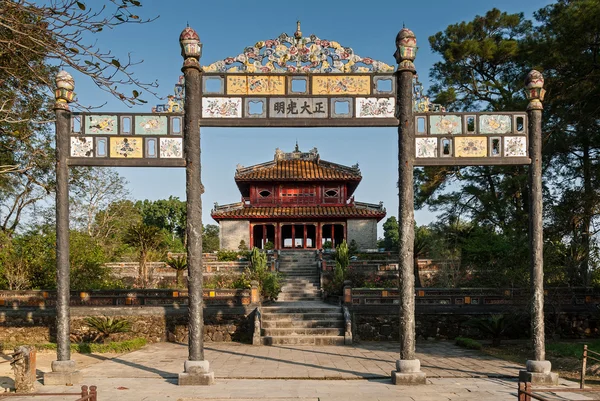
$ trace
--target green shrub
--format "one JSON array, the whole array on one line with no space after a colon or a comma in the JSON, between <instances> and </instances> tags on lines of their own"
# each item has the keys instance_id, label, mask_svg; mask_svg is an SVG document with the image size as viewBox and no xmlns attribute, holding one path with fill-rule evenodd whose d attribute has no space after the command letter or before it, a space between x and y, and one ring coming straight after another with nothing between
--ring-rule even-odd
<instances>
[{"instance_id":1,"label":"green shrub","mask_svg":"<svg viewBox=\"0 0 600 401\"><path fill-rule=\"evenodd\" d=\"M482 344L475 340L468 338L462 337L458 337L455 339L456 345L469 349L480 350L482 349Z\"/></svg>"},{"instance_id":2,"label":"green shrub","mask_svg":"<svg viewBox=\"0 0 600 401\"><path fill-rule=\"evenodd\" d=\"M122 353L135 351L142 348L147 344L147 340L144 338L133 338L135 339L121 341L117 341L106 343L90 343L86 342L78 343L70 343L71 352L82 353L84 354L89 353ZM39 351L56 351L57 347L57 343L40 343L32 345ZM14 347L23 344L4 344L5 349L13 349Z\"/></svg>"},{"instance_id":3,"label":"green shrub","mask_svg":"<svg viewBox=\"0 0 600 401\"><path fill-rule=\"evenodd\" d=\"M104 342L109 339L111 334L123 333L131 331L131 323L125 319L119 319L107 316L99 317L86 317L84 322L97 332L93 342L100 340Z\"/></svg>"},{"instance_id":4,"label":"green shrub","mask_svg":"<svg viewBox=\"0 0 600 401\"><path fill-rule=\"evenodd\" d=\"M267 241L264 246L264 249L267 250L273 250L275 247L274 243L270 241Z\"/></svg>"},{"instance_id":5,"label":"green shrub","mask_svg":"<svg viewBox=\"0 0 600 401\"><path fill-rule=\"evenodd\" d=\"M237 261L238 259L238 253L237 251L223 250L219 250L217 253L217 259L220 261Z\"/></svg>"},{"instance_id":6,"label":"green shrub","mask_svg":"<svg viewBox=\"0 0 600 401\"><path fill-rule=\"evenodd\" d=\"M323 243L322 248L325 249L330 249L334 246L333 245L331 241L327 241Z\"/></svg>"},{"instance_id":7,"label":"green shrub","mask_svg":"<svg viewBox=\"0 0 600 401\"><path fill-rule=\"evenodd\" d=\"M473 327L478 329L484 337L492 339L492 346L499 346L501 342L501 338L510 327L512 327L512 320L508 315L500 314L496 314L486 318L478 318L469 320L464 324L467 326Z\"/></svg>"}]
</instances>

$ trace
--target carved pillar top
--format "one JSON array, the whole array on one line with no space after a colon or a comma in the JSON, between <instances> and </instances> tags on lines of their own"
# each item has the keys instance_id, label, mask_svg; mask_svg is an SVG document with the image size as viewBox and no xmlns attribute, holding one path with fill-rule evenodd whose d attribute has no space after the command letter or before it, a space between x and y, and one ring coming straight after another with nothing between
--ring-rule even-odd
<instances>
[{"instance_id":1,"label":"carved pillar top","mask_svg":"<svg viewBox=\"0 0 600 401\"><path fill-rule=\"evenodd\" d=\"M201 56L202 52L202 45L199 37L195 30L187 26L182 32L179 39L182 52L182 56L184 59L182 70L189 68L195 68L200 70L200 65L199 60Z\"/></svg>"},{"instance_id":2,"label":"carved pillar top","mask_svg":"<svg viewBox=\"0 0 600 401\"><path fill-rule=\"evenodd\" d=\"M74 79L67 71L61 70L56 76L55 81L56 85L55 94L55 98L56 100L54 108L57 109L69 110L69 103L73 101L75 97L74 88Z\"/></svg>"},{"instance_id":3,"label":"carved pillar top","mask_svg":"<svg viewBox=\"0 0 600 401\"><path fill-rule=\"evenodd\" d=\"M526 90L525 88L526 97L529 101L527 108L527 110L543 110L543 106L542 102L544 98L545 94L544 83L544 77L540 72L536 70L531 70L528 74L525 80Z\"/></svg>"},{"instance_id":4,"label":"carved pillar top","mask_svg":"<svg viewBox=\"0 0 600 401\"><path fill-rule=\"evenodd\" d=\"M394 56L398 64L398 71L410 71L415 73L416 71L413 61L415 60L417 49L417 43L416 38L413 32L405 27L401 29L396 38L396 51Z\"/></svg>"}]
</instances>

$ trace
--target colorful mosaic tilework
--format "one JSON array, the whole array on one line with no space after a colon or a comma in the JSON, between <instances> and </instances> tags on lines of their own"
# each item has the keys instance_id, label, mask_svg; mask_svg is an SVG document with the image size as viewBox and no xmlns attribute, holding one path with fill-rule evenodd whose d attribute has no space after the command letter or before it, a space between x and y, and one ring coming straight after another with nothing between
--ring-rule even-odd
<instances>
[{"instance_id":1,"label":"colorful mosaic tilework","mask_svg":"<svg viewBox=\"0 0 600 401\"><path fill-rule=\"evenodd\" d=\"M119 158L143 158L143 149L142 138L130 137L110 137L110 157Z\"/></svg>"},{"instance_id":2,"label":"colorful mosaic tilework","mask_svg":"<svg viewBox=\"0 0 600 401\"><path fill-rule=\"evenodd\" d=\"M118 134L117 116L103 115L86 115L84 123L85 125L85 134Z\"/></svg>"},{"instance_id":3,"label":"colorful mosaic tilework","mask_svg":"<svg viewBox=\"0 0 600 401\"><path fill-rule=\"evenodd\" d=\"M228 98L208 97L204 97L202 100L202 118L241 118L242 114L242 102L241 98Z\"/></svg>"},{"instance_id":4,"label":"colorful mosaic tilework","mask_svg":"<svg viewBox=\"0 0 600 401\"><path fill-rule=\"evenodd\" d=\"M433 134L448 135L452 135L461 134L462 130L461 117L454 115L430 115L430 133Z\"/></svg>"},{"instance_id":5,"label":"colorful mosaic tilework","mask_svg":"<svg viewBox=\"0 0 600 401\"><path fill-rule=\"evenodd\" d=\"M89 137L70 137L70 157L93 157L93 138Z\"/></svg>"},{"instance_id":6,"label":"colorful mosaic tilework","mask_svg":"<svg viewBox=\"0 0 600 401\"><path fill-rule=\"evenodd\" d=\"M483 137L455 137L455 157L487 157L487 138Z\"/></svg>"},{"instance_id":7,"label":"colorful mosaic tilework","mask_svg":"<svg viewBox=\"0 0 600 401\"><path fill-rule=\"evenodd\" d=\"M183 157L183 142L182 138L160 138L160 158L179 158Z\"/></svg>"},{"instance_id":8,"label":"colorful mosaic tilework","mask_svg":"<svg viewBox=\"0 0 600 401\"><path fill-rule=\"evenodd\" d=\"M391 97L389 98L356 98L357 106L357 118L385 118L394 117L395 109L395 99Z\"/></svg>"},{"instance_id":9,"label":"colorful mosaic tilework","mask_svg":"<svg viewBox=\"0 0 600 401\"><path fill-rule=\"evenodd\" d=\"M166 116L135 116L135 123L136 127L135 130L136 134L151 135L168 135L168 121Z\"/></svg>"},{"instance_id":10,"label":"colorful mosaic tilework","mask_svg":"<svg viewBox=\"0 0 600 401\"><path fill-rule=\"evenodd\" d=\"M432 158L437 157L438 153L438 142L437 138L416 138L416 158Z\"/></svg>"},{"instance_id":11,"label":"colorful mosaic tilework","mask_svg":"<svg viewBox=\"0 0 600 401\"><path fill-rule=\"evenodd\" d=\"M479 115L479 132L483 134L504 134L512 132L512 116L508 115Z\"/></svg>"},{"instance_id":12,"label":"colorful mosaic tilework","mask_svg":"<svg viewBox=\"0 0 600 401\"><path fill-rule=\"evenodd\" d=\"M515 136L513 137L504 137L504 156L509 157L527 157L527 144L526 137L522 136Z\"/></svg>"}]
</instances>

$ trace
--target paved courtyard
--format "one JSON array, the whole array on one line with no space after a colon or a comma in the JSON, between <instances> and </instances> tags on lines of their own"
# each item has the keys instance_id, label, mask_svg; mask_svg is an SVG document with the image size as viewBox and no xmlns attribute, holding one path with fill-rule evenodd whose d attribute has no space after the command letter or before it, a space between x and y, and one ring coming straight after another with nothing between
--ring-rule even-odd
<instances>
[{"instance_id":1,"label":"paved courtyard","mask_svg":"<svg viewBox=\"0 0 600 401\"><path fill-rule=\"evenodd\" d=\"M138 351L121 355L73 355L84 375L83 384L99 386L99 400L170 400L193 401L202 399L219 400L320 400L503 400L516 399L516 377L521 366L457 347L450 342L432 342L418 343L418 356L428 377L428 385L415 387L393 386L389 377L398 356L398 343L367 343L351 346L289 346L257 347L241 344L205 343L205 354L217 379L216 385L207 387L181 387L176 385L178 373L182 371L183 363L187 356L187 347L182 344L166 343L152 344ZM590 400L594 396L570 393L544 394L550 400ZM50 363L56 356L51 353L43 353L38 356L38 373L50 370ZM39 385L39 392L76 391L78 387L46 387ZM0 377L13 377L7 364L0 364ZM51 401L74 401L76 397L42 397ZM575 387L575 383L561 380L561 387ZM26 400L26 397L11 397L10 400Z\"/></svg>"}]
</instances>

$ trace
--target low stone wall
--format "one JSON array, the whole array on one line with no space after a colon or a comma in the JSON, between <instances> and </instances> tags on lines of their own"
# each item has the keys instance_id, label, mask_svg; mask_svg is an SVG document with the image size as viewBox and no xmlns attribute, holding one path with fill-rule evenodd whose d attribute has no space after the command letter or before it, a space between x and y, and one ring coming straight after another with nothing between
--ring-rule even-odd
<instances>
[{"instance_id":1,"label":"low stone wall","mask_svg":"<svg viewBox=\"0 0 600 401\"><path fill-rule=\"evenodd\" d=\"M92 316L108 316L125 319L131 322L132 328L130 332L116 334L111 338L118 341L142 337L149 342L169 341L174 342L187 342L187 307L175 308L153 307L130 307L108 308L74 307L71 310L71 338L73 342L89 341L93 336L92 331L85 321L85 317ZM0 343L19 344L27 344L51 342L55 342L56 325L55 311L51 310L16 310L0 312ZM235 307L227 309L206 307L204 311L204 341L226 342L233 341L250 343L252 338L253 322L253 308Z\"/></svg>"},{"instance_id":2,"label":"low stone wall","mask_svg":"<svg viewBox=\"0 0 600 401\"><path fill-rule=\"evenodd\" d=\"M446 310L425 310L417 306L415 317L415 332L418 339L453 339L459 336L481 339L481 333L476 329L464 323L473 318L486 318L494 314L508 314L514 323L505 333L507 338L528 338L530 334L530 321L526 309L502 308L498 307L482 311L475 308L464 308L452 307ZM379 305L370 307L349 307L352 318L353 340L358 341L399 341L399 311L397 307ZM578 311L546 311L545 322L547 336L556 339L572 339L595 338L600 337L600 317L595 310L595 305Z\"/></svg>"}]
</instances>

